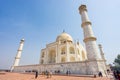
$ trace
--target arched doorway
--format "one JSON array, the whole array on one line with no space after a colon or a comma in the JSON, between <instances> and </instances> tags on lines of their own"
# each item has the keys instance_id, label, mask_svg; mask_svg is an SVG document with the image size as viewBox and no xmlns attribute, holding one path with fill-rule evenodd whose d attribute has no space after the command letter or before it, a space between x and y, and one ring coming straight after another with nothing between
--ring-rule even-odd
<instances>
[{"instance_id":1,"label":"arched doorway","mask_svg":"<svg viewBox=\"0 0 120 80\"><path fill-rule=\"evenodd\" d=\"M74 62L75 61L75 57L71 56L70 59L71 62Z\"/></svg>"},{"instance_id":2,"label":"arched doorway","mask_svg":"<svg viewBox=\"0 0 120 80\"><path fill-rule=\"evenodd\" d=\"M65 52L66 48L64 47L62 47L61 50L61 55L66 54L66 50Z\"/></svg>"},{"instance_id":3,"label":"arched doorway","mask_svg":"<svg viewBox=\"0 0 120 80\"><path fill-rule=\"evenodd\" d=\"M50 50L49 52L48 59L48 63L55 63L56 59L56 51L54 50Z\"/></svg>"},{"instance_id":4,"label":"arched doorway","mask_svg":"<svg viewBox=\"0 0 120 80\"><path fill-rule=\"evenodd\" d=\"M74 48L72 47L69 48L70 54L75 54Z\"/></svg>"},{"instance_id":5,"label":"arched doorway","mask_svg":"<svg viewBox=\"0 0 120 80\"><path fill-rule=\"evenodd\" d=\"M62 57L61 60L62 64L63 63L66 61L65 57Z\"/></svg>"},{"instance_id":6,"label":"arched doorway","mask_svg":"<svg viewBox=\"0 0 120 80\"><path fill-rule=\"evenodd\" d=\"M85 54L83 50L82 53L82 60L85 60Z\"/></svg>"},{"instance_id":7,"label":"arched doorway","mask_svg":"<svg viewBox=\"0 0 120 80\"><path fill-rule=\"evenodd\" d=\"M41 64L45 63L44 62L43 58L41 61Z\"/></svg>"}]
</instances>

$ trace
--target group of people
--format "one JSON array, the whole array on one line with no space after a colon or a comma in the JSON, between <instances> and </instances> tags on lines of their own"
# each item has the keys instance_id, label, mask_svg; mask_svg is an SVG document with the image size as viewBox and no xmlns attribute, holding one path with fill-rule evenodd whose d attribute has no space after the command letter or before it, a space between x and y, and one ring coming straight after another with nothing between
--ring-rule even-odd
<instances>
[{"instance_id":1,"label":"group of people","mask_svg":"<svg viewBox=\"0 0 120 80\"><path fill-rule=\"evenodd\" d=\"M120 70L115 70L113 71L113 75L115 79L116 80L120 80ZM102 72L99 72L98 75L99 77L103 77ZM110 70L107 70L107 74L110 74Z\"/></svg>"},{"instance_id":2,"label":"group of people","mask_svg":"<svg viewBox=\"0 0 120 80\"><path fill-rule=\"evenodd\" d=\"M115 79L116 79L120 80L120 71L116 70L113 71L113 72Z\"/></svg>"},{"instance_id":3,"label":"group of people","mask_svg":"<svg viewBox=\"0 0 120 80\"><path fill-rule=\"evenodd\" d=\"M46 71L48 70L44 71L40 74L47 77L45 78L51 78L52 76L52 71ZM35 78L36 80L39 74L38 71L34 71L35 73ZM67 70L66 73L66 75L70 75L71 73L71 72ZM54 74L59 73L60 73L60 70L54 72L56 73Z\"/></svg>"},{"instance_id":4,"label":"group of people","mask_svg":"<svg viewBox=\"0 0 120 80\"><path fill-rule=\"evenodd\" d=\"M98 74L99 77L103 77L101 70Z\"/></svg>"},{"instance_id":5,"label":"group of people","mask_svg":"<svg viewBox=\"0 0 120 80\"><path fill-rule=\"evenodd\" d=\"M52 76L52 72L50 71L45 71L40 74L47 76L45 77L47 78L51 78ZM38 71L35 71L35 79L37 79L38 75Z\"/></svg>"},{"instance_id":6,"label":"group of people","mask_svg":"<svg viewBox=\"0 0 120 80\"><path fill-rule=\"evenodd\" d=\"M56 74L60 74L60 70L55 70L54 74L55 73Z\"/></svg>"},{"instance_id":7,"label":"group of people","mask_svg":"<svg viewBox=\"0 0 120 80\"><path fill-rule=\"evenodd\" d=\"M71 72L67 70L66 73L68 75L72 74L71 73Z\"/></svg>"},{"instance_id":8,"label":"group of people","mask_svg":"<svg viewBox=\"0 0 120 80\"><path fill-rule=\"evenodd\" d=\"M51 78L52 76L52 71L45 71L41 73L43 75L47 77L45 78ZM120 80L120 71L116 70L114 71L113 72L115 79ZM35 71L35 79L37 79L39 73L37 72L39 71ZM102 72L99 72L98 75L99 77L103 77ZM70 75L71 73L71 72L67 70L66 73L66 75ZM60 72L59 70L58 72ZM56 71L55 70L55 72L56 72Z\"/></svg>"},{"instance_id":9,"label":"group of people","mask_svg":"<svg viewBox=\"0 0 120 80\"><path fill-rule=\"evenodd\" d=\"M40 74L47 77L45 78L51 78L52 76L52 71L44 71ZM35 71L35 80L38 76L38 71ZM99 72L98 75L99 77L103 77L102 72ZM71 73L71 72L67 70L66 73L66 75L70 75ZM55 72L56 72L56 71L55 70ZM59 71L58 70L58 72L59 72ZM116 76L116 73L115 74ZM116 77L117 79L117 76Z\"/></svg>"}]
</instances>

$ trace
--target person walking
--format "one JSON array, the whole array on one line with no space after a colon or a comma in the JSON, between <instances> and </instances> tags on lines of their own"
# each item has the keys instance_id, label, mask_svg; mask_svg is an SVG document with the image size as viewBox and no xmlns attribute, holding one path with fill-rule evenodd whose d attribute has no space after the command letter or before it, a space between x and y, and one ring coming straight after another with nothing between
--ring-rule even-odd
<instances>
[{"instance_id":1,"label":"person walking","mask_svg":"<svg viewBox=\"0 0 120 80\"><path fill-rule=\"evenodd\" d=\"M99 72L98 75L99 77L103 77L102 72Z\"/></svg>"},{"instance_id":2,"label":"person walking","mask_svg":"<svg viewBox=\"0 0 120 80\"><path fill-rule=\"evenodd\" d=\"M120 80L120 71L117 70L116 73L117 75L117 79Z\"/></svg>"},{"instance_id":3,"label":"person walking","mask_svg":"<svg viewBox=\"0 0 120 80\"><path fill-rule=\"evenodd\" d=\"M67 77L69 73L67 69L66 73Z\"/></svg>"},{"instance_id":4,"label":"person walking","mask_svg":"<svg viewBox=\"0 0 120 80\"><path fill-rule=\"evenodd\" d=\"M49 72L47 70L45 73L47 78L49 78Z\"/></svg>"},{"instance_id":5,"label":"person walking","mask_svg":"<svg viewBox=\"0 0 120 80\"><path fill-rule=\"evenodd\" d=\"M52 71L49 72L50 78L52 77Z\"/></svg>"},{"instance_id":6,"label":"person walking","mask_svg":"<svg viewBox=\"0 0 120 80\"><path fill-rule=\"evenodd\" d=\"M35 71L35 79L37 79L38 75L38 71Z\"/></svg>"}]
</instances>

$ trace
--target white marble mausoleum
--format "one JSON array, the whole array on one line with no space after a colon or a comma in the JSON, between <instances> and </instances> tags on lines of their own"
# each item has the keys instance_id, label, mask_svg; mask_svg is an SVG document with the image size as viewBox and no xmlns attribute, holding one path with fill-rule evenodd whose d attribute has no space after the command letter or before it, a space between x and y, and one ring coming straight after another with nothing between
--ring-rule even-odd
<instances>
[{"instance_id":1,"label":"white marble mausoleum","mask_svg":"<svg viewBox=\"0 0 120 80\"><path fill-rule=\"evenodd\" d=\"M41 52L40 64L45 64L58 63L73 62L79 61L83 61L87 60L87 57L86 52L82 45L78 42L73 42L73 40L71 36L65 32L62 33L57 37L55 42L51 43L46 45L46 48L42 49Z\"/></svg>"},{"instance_id":2,"label":"white marble mausoleum","mask_svg":"<svg viewBox=\"0 0 120 80\"><path fill-rule=\"evenodd\" d=\"M18 49L17 55L16 55L14 63L11 69L11 71L16 72L23 72L36 70L40 72L46 71L52 71L53 73L58 70L59 70L61 74L65 74L68 69L71 73L72 74L80 74L89 75L98 74L98 72L102 72L104 76L105 74L106 76L106 69L107 71L106 65L106 61L104 55L104 51L103 53L102 47L100 44L98 49L98 45L96 41L97 39L94 34L92 28L92 24L89 18L87 13L87 9L86 5L81 5L79 8L79 12L81 16L81 20L82 20L81 26L83 30L84 35L84 39L83 40L85 44L85 48L78 42L74 42L72 37L67 33L64 31L59 35L57 36L56 40L52 43L46 45L46 48L42 49L40 53L41 54L39 64L25 65L19 65L19 63L21 56L23 46L24 42L24 39L22 39L20 43L20 47Z\"/></svg>"}]
</instances>

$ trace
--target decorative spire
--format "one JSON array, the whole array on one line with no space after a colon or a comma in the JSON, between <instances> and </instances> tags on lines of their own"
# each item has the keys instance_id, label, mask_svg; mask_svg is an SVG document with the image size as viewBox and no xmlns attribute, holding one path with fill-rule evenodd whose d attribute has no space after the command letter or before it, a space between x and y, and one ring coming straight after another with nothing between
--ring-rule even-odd
<instances>
[{"instance_id":1,"label":"decorative spire","mask_svg":"<svg viewBox=\"0 0 120 80\"><path fill-rule=\"evenodd\" d=\"M63 28L63 33L65 33L65 30Z\"/></svg>"},{"instance_id":2,"label":"decorative spire","mask_svg":"<svg viewBox=\"0 0 120 80\"><path fill-rule=\"evenodd\" d=\"M99 48L101 56L102 59L105 60L105 58L102 46L101 44L97 45L99 46Z\"/></svg>"}]
</instances>

